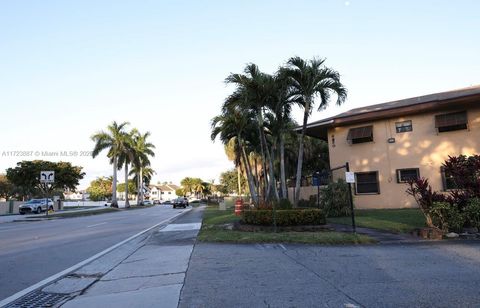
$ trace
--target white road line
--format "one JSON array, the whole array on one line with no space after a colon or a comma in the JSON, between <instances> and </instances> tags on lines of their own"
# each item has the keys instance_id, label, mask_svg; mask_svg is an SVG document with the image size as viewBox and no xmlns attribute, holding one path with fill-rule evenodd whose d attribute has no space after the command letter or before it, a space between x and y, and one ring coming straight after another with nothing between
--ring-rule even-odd
<instances>
[{"instance_id":1,"label":"white road line","mask_svg":"<svg viewBox=\"0 0 480 308\"><path fill-rule=\"evenodd\" d=\"M107 222L103 222L101 223L100 223L92 225L87 226L87 228L89 228L101 225L109 223Z\"/></svg>"},{"instance_id":2,"label":"white road line","mask_svg":"<svg viewBox=\"0 0 480 308\"><path fill-rule=\"evenodd\" d=\"M171 217L160 222L155 225L144 230L130 237L125 240L120 242L93 256L70 267L39 282L23 290L18 292L11 296L1 301L0 302L0 307L3 307L9 304L27 294L35 290L39 289L48 284L82 267L87 264L119 247L124 244L149 231L153 229L158 226L168 222L185 213L189 212L193 208L190 208L179 213Z\"/></svg>"}]
</instances>

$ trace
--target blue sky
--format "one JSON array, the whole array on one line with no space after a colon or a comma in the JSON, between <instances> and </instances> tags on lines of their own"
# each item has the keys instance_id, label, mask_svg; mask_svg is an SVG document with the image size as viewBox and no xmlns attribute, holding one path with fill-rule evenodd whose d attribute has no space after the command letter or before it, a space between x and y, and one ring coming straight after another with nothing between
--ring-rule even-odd
<instances>
[{"instance_id":1,"label":"blue sky","mask_svg":"<svg viewBox=\"0 0 480 308\"><path fill-rule=\"evenodd\" d=\"M150 131L158 150L152 166L158 172L154 180L178 182L184 176L197 176L207 180L217 178L220 172L232 166L226 159L221 144L209 141L210 119L218 113L223 100L232 90L222 82L230 72L240 72L246 63L253 62L266 72L273 72L291 56L327 58L327 64L340 72L350 94L346 103L312 115L312 121L361 106L479 84L480 61L479 56L480 2L473 1L226 1L17 1L0 1L0 104L1 110L0 171L12 166L21 158L2 155L3 151L89 151L93 145L88 137L114 120L131 122L133 126ZM107 161L103 156L94 160L89 157L65 157L61 158L83 166L88 175L82 183L83 189L95 176L112 174ZM52 157L33 157L40 159L60 159Z\"/></svg>"}]
</instances>

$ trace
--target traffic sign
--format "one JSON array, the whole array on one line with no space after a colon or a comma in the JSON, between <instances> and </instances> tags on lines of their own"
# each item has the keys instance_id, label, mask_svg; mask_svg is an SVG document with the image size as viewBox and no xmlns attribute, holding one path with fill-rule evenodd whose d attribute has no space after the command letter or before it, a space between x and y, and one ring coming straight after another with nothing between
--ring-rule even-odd
<instances>
[{"instance_id":1,"label":"traffic sign","mask_svg":"<svg viewBox=\"0 0 480 308\"><path fill-rule=\"evenodd\" d=\"M40 174L40 183L46 183L46 184L50 183L54 183L55 176L55 172L53 171L41 171Z\"/></svg>"}]
</instances>

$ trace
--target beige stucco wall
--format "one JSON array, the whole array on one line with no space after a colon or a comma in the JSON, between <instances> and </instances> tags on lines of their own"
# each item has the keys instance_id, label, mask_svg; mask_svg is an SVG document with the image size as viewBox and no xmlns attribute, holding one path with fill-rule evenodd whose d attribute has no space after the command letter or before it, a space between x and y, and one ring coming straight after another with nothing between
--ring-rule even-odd
<instances>
[{"instance_id":1,"label":"beige stucco wall","mask_svg":"<svg viewBox=\"0 0 480 308\"><path fill-rule=\"evenodd\" d=\"M435 115L445 113L445 111L388 119L348 126L329 129L328 138L331 168L342 165L346 162L350 163L351 171L357 172L366 171L379 171L380 194L368 195L356 195L354 199L357 208L392 208L415 207L416 205L413 199L405 193L408 185L396 181L396 169L409 168L419 168L421 177L428 178L434 190L442 190L442 179L440 169L443 162L450 156L463 154L470 155L479 153L480 131L480 108L467 110L469 129L442 133L437 133L435 126ZM348 129L367 125L373 125L374 141L360 144L347 144ZM405 121L412 120L413 132L396 133L395 122ZM388 143L387 138L395 138L396 143ZM331 143L333 135L335 139L335 144Z\"/></svg>"}]
</instances>

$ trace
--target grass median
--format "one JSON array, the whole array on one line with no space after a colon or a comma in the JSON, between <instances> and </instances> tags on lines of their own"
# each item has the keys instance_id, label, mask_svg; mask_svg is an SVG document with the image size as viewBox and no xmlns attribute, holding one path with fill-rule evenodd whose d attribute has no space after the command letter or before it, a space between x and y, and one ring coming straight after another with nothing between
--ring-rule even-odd
<instances>
[{"instance_id":1,"label":"grass median","mask_svg":"<svg viewBox=\"0 0 480 308\"><path fill-rule=\"evenodd\" d=\"M202 228L197 239L204 242L242 243L292 243L315 244L329 244L333 245L348 244L362 244L375 243L375 240L367 236L361 235L356 235L347 233L323 231L319 232L280 232L276 233L272 232L246 232L227 229L228 225L239 221L240 217L234 215L233 208L230 207L223 211L219 209L217 205L209 205L206 209L204 213Z\"/></svg>"},{"instance_id":2,"label":"grass median","mask_svg":"<svg viewBox=\"0 0 480 308\"><path fill-rule=\"evenodd\" d=\"M103 214L108 213L125 211L132 210L143 209L148 208L154 205L147 205L145 206L132 206L128 208L120 208L122 209L107 207L99 209L88 209L81 211L69 211L55 212L47 215L37 216L30 216L27 218L33 220L41 218L43 219L46 218L70 218L86 216L90 216Z\"/></svg>"},{"instance_id":3,"label":"grass median","mask_svg":"<svg viewBox=\"0 0 480 308\"><path fill-rule=\"evenodd\" d=\"M355 210L355 217L356 225L360 227L364 227L388 231L398 233L407 233L417 228L425 227L425 218L419 209L375 209L373 210ZM349 225L351 224L351 217L336 217L334 218L328 218L327 223L333 223Z\"/></svg>"}]
</instances>

